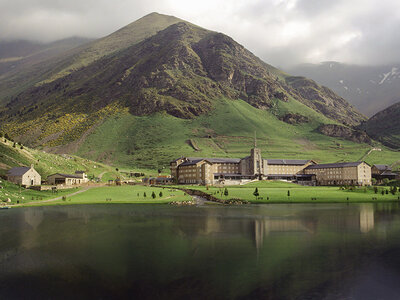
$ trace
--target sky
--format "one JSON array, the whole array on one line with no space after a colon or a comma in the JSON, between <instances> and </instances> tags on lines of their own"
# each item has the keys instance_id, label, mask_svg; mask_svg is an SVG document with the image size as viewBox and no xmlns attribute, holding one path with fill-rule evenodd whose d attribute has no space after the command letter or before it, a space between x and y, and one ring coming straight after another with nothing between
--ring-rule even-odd
<instances>
[{"instance_id":1,"label":"sky","mask_svg":"<svg viewBox=\"0 0 400 300\"><path fill-rule=\"evenodd\" d=\"M72 0L0 0L0 40L27 39L47 42L73 36L96 38L107 35L149 13L156 12L175 16L211 30L222 32L232 37L266 62L279 67L287 67L301 63L316 63L324 61L337 61L346 63L370 65L399 63L400 31L400 1L394 0L228 0Z\"/></svg>"}]
</instances>

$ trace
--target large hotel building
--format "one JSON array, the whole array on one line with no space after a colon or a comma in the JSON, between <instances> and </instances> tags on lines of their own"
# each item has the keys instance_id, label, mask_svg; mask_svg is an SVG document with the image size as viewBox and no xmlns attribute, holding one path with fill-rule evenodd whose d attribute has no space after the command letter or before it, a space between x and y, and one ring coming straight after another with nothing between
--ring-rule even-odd
<instances>
[{"instance_id":1,"label":"large hotel building","mask_svg":"<svg viewBox=\"0 0 400 300\"><path fill-rule=\"evenodd\" d=\"M242 159L230 158L206 158L182 157L175 160L170 163L171 175L177 183L186 184L201 184L210 185L223 182L233 184L251 180L258 178L263 179L281 179L295 181L311 185L371 185L371 167L364 162L323 164L318 164L311 160L262 159L261 150L256 147L251 150L250 155Z\"/></svg>"}]
</instances>

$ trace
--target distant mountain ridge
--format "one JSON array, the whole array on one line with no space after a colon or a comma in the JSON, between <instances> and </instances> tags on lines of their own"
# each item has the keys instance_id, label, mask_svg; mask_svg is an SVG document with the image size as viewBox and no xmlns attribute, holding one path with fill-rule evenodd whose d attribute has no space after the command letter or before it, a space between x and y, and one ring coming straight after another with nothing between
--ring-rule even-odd
<instances>
[{"instance_id":1,"label":"distant mountain ridge","mask_svg":"<svg viewBox=\"0 0 400 300\"><path fill-rule=\"evenodd\" d=\"M368 116L371 116L378 112L395 103L400 99L400 64L373 66L362 66L346 64L332 61L333 62L325 62L318 64L303 64L287 69L289 73L308 77L323 85L328 87L336 93L347 100L360 111Z\"/></svg>"}]
</instances>

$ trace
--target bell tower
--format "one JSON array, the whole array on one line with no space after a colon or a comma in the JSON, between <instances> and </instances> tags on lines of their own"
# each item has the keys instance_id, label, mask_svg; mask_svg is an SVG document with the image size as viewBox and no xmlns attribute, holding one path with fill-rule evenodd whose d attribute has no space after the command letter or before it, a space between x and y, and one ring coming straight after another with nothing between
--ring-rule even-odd
<instances>
[{"instance_id":1,"label":"bell tower","mask_svg":"<svg viewBox=\"0 0 400 300\"><path fill-rule=\"evenodd\" d=\"M254 146L251 150L251 156L250 154L251 163L251 171L252 175L262 175L263 173L263 162L261 154L261 149L257 148L257 144L256 133L255 131L254 138Z\"/></svg>"}]
</instances>

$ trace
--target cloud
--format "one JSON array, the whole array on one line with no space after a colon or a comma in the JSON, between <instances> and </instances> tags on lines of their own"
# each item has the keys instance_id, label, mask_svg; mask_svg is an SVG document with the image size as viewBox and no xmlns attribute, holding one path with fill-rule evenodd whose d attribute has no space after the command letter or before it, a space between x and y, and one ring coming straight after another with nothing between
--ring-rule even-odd
<instances>
[{"instance_id":1,"label":"cloud","mask_svg":"<svg viewBox=\"0 0 400 300\"><path fill-rule=\"evenodd\" d=\"M29 39L49 41L71 36L102 37L153 11L173 15L212 30L220 31L229 35L267 62L279 66L284 66L305 62L317 62L331 60L361 64L380 64L400 61L397 50L400 45L400 2L395 0L354 0L350 1L340 0L224 0L102 0L71 0L67 1L55 0L0 0L0 39Z\"/></svg>"}]
</instances>

